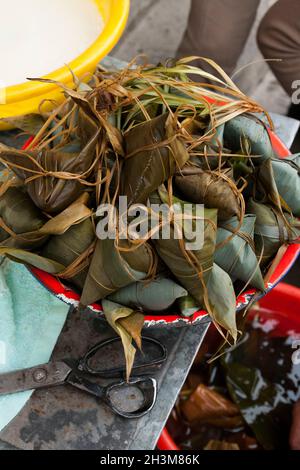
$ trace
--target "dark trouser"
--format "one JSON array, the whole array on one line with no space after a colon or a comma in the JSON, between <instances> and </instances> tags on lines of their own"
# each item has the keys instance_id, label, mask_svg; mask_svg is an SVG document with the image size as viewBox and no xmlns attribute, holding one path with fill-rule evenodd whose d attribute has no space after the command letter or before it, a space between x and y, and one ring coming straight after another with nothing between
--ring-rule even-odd
<instances>
[{"instance_id":1,"label":"dark trouser","mask_svg":"<svg viewBox=\"0 0 300 470\"><path fill-rule=\"evenodd\" d=\"M221 66L231 76L252 27L260 0L192 0L188 26L177 54L180 57L194 55L211 58ZM278 0L269 10L261 22L258 32L258 44L265 59L282 59L282 62L268 62L271 68L279 81L290 96L293 91L292 86L293 80L300 80L300 0ZM201 66L208 71L208 67L201 62Z\"/></svg>"}]
</instances>

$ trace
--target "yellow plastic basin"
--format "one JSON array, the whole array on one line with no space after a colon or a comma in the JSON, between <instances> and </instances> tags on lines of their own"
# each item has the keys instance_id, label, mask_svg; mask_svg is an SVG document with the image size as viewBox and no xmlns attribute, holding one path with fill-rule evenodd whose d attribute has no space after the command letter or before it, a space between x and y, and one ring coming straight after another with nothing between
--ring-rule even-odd
<instances>
[{"instance_id":1,"label":"yellow plastic basin","mask_svg":"<svg viewBox=\"0 0 300 470\"><path fill-rule=\"evenodd\" d=\"M107 55L114 47L123 33L128 17L130 5L130 0L94 0L97 5L104 22L104 27L101 33L94 43L82 54L69 64L70 69L80 78L89 73L93 73L99 61ZM30 82L26 82L21 84L12 86L6 88L5 99L5 104L0 104L0 118L5 118L37 112L40 104L44 100L54 100L60 103L63 99L63 95L60 88L55 85L46 83ZM72 86L72 76L68 67L62 67L45 76L47 78ZM51 103L46 101L42 110L51 109ZM0 122L0 130L8 129L9 126Z\"/></svg>"}]
</instances>

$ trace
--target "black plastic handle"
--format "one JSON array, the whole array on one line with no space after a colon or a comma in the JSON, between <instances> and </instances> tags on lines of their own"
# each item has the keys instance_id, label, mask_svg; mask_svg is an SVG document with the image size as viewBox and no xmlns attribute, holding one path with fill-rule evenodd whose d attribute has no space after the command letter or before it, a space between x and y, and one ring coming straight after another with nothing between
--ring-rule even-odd
<instances>
[{"instance_id":1,"label":"black plastic handle","mask_svg":"<svg viewBox=\"0 0 300 470\"><path fill-rule=\"evenodd\" d=\"M157 383L155 379L147 377L141 377L132 379L128 382L122 381L113 384L106 387L103 387L98 384L87 379L85 377L75 373L71 373L67 380L69 384L94 396L104 401L110 408L113 412L127 419L136 419L141 417L148 413L153 407L156 401L157 391Z\"/></svg>"}]
</instances>

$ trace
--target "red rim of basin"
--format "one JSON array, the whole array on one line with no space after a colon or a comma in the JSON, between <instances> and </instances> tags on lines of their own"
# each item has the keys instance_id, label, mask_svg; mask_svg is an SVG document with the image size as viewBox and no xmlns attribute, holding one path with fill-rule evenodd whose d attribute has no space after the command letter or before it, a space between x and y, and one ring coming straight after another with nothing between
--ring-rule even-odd
<instances>
[{"instance_id":1,"label":"red rim of basin","mask_svg":"<svg viewBox=\"0 0 300 470\"><path fill-rule=\"evenodd\" d=\"M289 246L283 256L273 273L266 287L266 291L260 294L254 289L249 289L237 298L237 311L245 308L254 297L258 300L272 290L287 274L295 262L300 253L300 245L296 243ZM33 267L29 267L30 271L39 282L59 299L72 306L78 306L80 299L80 295L69 287L65 286L58 278L39 269ZM206 311L202 310L197 312L191 318L184 318L175 313L173 314L153 314L149 313L145 315L145 325L150 326L166 324L179 324L177 323L193 324L201 320L208 315ZM290 155L290 151L275 133L269 130L269 133L274 150L279 157L284 158ZM87 307L95 312L102 314L102 309L101 304L97 303ZM24 144L23 149L26 149L34 138L32 137Z\"/></svg>"}]
</instances>

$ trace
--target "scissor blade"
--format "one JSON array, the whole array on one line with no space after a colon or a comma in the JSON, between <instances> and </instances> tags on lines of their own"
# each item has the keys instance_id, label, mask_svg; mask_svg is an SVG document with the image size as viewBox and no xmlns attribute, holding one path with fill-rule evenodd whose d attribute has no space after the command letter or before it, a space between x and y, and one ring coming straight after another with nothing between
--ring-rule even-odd
<instances>
[{"instance_id":1,"label":"scissor blade","mask_svg":"<svg viewBox=\"0 0 300 470\"><path fill-rule=\"evenodd\" d=\"M49 363L30 368L2 374L0 374L0 395L9 394L29 390L63 384L72 370L65 362L51 362Z\"/></svg>"}]
</instances>

